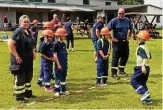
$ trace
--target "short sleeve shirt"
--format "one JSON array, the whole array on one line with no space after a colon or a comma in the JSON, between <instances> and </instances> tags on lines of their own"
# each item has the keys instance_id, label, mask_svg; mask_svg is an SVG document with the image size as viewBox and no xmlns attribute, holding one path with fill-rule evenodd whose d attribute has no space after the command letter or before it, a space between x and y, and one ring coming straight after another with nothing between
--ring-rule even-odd
<instances>
[{"instance_id":1,"label":"short sleeve shirt","mask_svg":"<svg viewBox=\"0 0 163 110\"><path fill-rule=\"evenodd\" d=\"M101 39L97 41L97 45L98 53L98 57L102 57L100 53L99 52L101 49L103 51L104 55L107 55L108 53L109 45L109 41L107 39L101 38ZM102 41L101 40L103 40L103 44Z\"/></svg>"},{"instance_id":2,"label":"short sleeve shirt","mask_svg":"<svg viewBox=\"0 0 163 110\"><path fill-rule=\"evenodd\" d=\"M72 22L66 22L64 25L68 35L72 35L73 31L71 27L72 26Z\"/></svg>"},{"instance_id":3,"label":"short sleeve shirt","mask_svg":"<svg viewBox=\"0 0 163 110\"><path fill-rule=\"evenodd\" d=\"M139 47L137 51L137 55L138 55L143 59L147 59L147 55L144 49L140 47ZM139 45L144 45L146 43L142 43ZM150 52L150 59L152 57Z\"/></svg>"},{"instance_id":4,"label":"short sleeve shirt","mask_svg":"<svg viewBox=\"0 0 163 110\"><path fill-rule=\"evenodd\" d=\"M113 19L108 23L107 27L112 30L113 30L113 37L120 40L127 40L127 36L129 28L131 30L132 30L132 26L130 20L129 19L125 17L124 19L120 19L117 17Z\"/></svg>"},{"instance_id":5,"label":"short sleeve shirt","mask_svg":"<svg viewBox=\"0 0 163 110\"><path fill-rule=\"evenodd\" d=\"M103 27L103 23L99 22L96 22L93 26L92 33L92 39L94 40L98 40L98 38L96 34L96 30L97 28L100 32Z\"/></svg>"},{"instance_id":6,"label":"short sleeve shirt","mask_svg":"<svg viewBox=\"0 0 163 110\"><path fill-rule=\"evenodd\" d=\"M50 58L53 57L53 43L49 43L43 42L41 45L40 49L40 53L45 55L46 56Z\"/></svg>"},{"instance_id":7,"label":"short sleeve shirt","mask_svg":"<svg viewBox=\"0 0 163 110\"><path fill-rule=\"evenodd\" d=\"M20 54L32 54L33 52L34 44L35 46L34 39L32 37L32 35L31 35L29 30L27 30L29 34L29 36L26 32L22 31L24 30L20 27L16 29L11 37L11 39L15 41L16 43L16 49L19 55Z\"/></svg>"}]
</instances>

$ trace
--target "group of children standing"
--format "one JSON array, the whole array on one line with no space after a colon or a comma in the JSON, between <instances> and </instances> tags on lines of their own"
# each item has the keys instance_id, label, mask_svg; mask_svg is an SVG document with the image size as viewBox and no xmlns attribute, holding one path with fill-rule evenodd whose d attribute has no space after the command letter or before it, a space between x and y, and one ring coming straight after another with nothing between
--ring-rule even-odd
<instances>
[{"instance_id":1,"label":"group of children standing","mask_svg":"<svg viewBox=\"0 0 163 110\"><path fill-rule=\"evenodd\" d=\"M45 91L53 91L55 92L55 96L59 96L61 94L68 95L69 93L66 88L66 80L68 64L67 61L67 55L66 44L62 41L64 41L67 35L67 31L63 28L58 28L55 33L52 30L54 24L50 23L52 22L48 22L44 24L44 29L42 32L41 42L39 47L39 51L41 55L40 76L38 80L37 84L41 86L44 81ZM145 45L145 41L149 40L150 37L148 32L144 31L140 31L137 36L137 41L139 45L136 51L137 63L136 67L134 69L134 73L131 79L131 84L136 91L137 93L142 95L141 100L142 103L146 103L150 104L153 103L150 97L146 83L148 79L150 68L148 62L149 59L151 59L151 55L149 50L147 46ZM109 40L110 39L109 32L108 28L102 28L100 32L101 37L97 42L97 76L96 85L99 86L103 85L107 85L108 83L107 78L108 80L108 70L109 64L108 66L109 57L111 53L111 44ZM53 90L50 85L50 81L52 77L53 69L53 62L55 62L55 70L54 68L55 74L55 85Z\"/></svg>"},{"instance_id":2,"label":"group of children standing","mask_svg":"<svg viewBox=\"0 0 163 110\"><path fill-rule=\"evenodd\" d=\"M43 86L42 82L43 83L44 81L44 85L45 91L52 92L52 90L55 94L55 96L59 96L61 94L67 95L70 93L67 91L66 84L67 68L67 53L66 44L62 41L64 41L67 35L67 33L65 29L60 27L61 28L58 28L54 34L53 29L54 23L50 22L46 22L43 27L42 36L41 38L40 36L40 43L38 51L40 54L40 74L37 83L39 86ZM54 67L55 75L55 84L54 89L52 86L51 88L50 82L53 77L54 77L53 72L53 61L55 64L55 69ZM37 26L37 24L34 24L34 26ZM33 28L32 30L34 30ZM36 28L35 30L37 30ZM35 35L34 33L33 35ZM36 39L35 41L37 41Z\"/></svg>"}]
</instances>

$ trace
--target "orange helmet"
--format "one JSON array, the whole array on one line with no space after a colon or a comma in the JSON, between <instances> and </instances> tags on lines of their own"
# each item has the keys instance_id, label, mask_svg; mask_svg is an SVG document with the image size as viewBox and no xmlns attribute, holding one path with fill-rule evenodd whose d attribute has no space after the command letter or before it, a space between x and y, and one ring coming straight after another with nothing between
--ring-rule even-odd
<instances>
[{"instance_id":1,"label":"orange helmet","mask_svg":"<svg viewBox=\"0 0 163 110\"><path fill-rule=\"evenodd\" d=\"M52 23L50 22L45 22L43 26L43 28L52 28Z\"/></svg>"},{"instance_id":2,"label":"orange helmet","mask_svg":"<svg viewBox=\"0 0 163 110\"><path fill-rule=\"evenodd\" d=\"M150 38L150 36L148 32L146 31L140 31L137 35L137 37L141 38L145 40L149 40Z\"/></svg>"},{"instance_id":3,"label":"orange helmet","mask_svg":"<svg viewBox=\"0 0 163 110\"><path fill-rule=\"evenodd\" d=\"M32 24L33 23L34 24L38 24L38 21L37 20L33 20Z\"/></svg>"},{"instance_id":4,"label":"orange helmet","mask_svg":"<svg viewBox=\"0 0 163 110\"><path fill-rule=\"evenodd\" d=\"M58 28L55 34L55 35L59 36L57 35L62 36L67 36L67 30L66 32L65 28Z\"/></svg>"},{"instance_id":5,"label":"orange helmet","mask_svg":"<svg viewBox=\"0 0 163 110\"><path fill-rule=\"evenodd\" d=\"M42 33L45 37L46 36L54 37L54 32L52 30L48 29L44 30L43 29Z\"/></svg>"},{"instance_id":6,"label":"orange helmet","mask_svg":"<svg viewBox=\"0 0 163 110\"><path fill-rule=\"evenodd\" d=\"M106 28L102 28L100 34L103 35L108 35L109 33L109 29L105 27Z\"/></svg>"}]
</instances>

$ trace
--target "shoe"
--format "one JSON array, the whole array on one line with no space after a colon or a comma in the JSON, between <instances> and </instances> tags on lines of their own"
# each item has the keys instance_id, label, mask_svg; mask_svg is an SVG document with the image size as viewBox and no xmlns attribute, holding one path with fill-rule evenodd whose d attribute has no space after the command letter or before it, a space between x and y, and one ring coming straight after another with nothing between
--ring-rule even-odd
<instances>
[{"instance_id":1,"label":"shoe","mask_svg":"<svg viewBox=\"0 0 163 110\"><path fill-rule=\"evenodd\" d=\"M41 87L43 86L42 82L37 82L37 84L40 88Z\"/></svg>"},{"instance_id":2,"label":"shoe","mask_svg":"<svg viewBox=\"0 0 163 110\"><path fill-rule=\"evenodd\" d=\"M119 74L124 75L122 76L128 77L128 74L125 72L119 72Z\"/></svg>"},{"instance_id":3,"label":"shoe","mask_svg":"<svg viewBox=\"0 0 163 110\"><path fill-rule=\"evenodd\" d=\"M121 77L117 76L117 74L113 74L112 77L113 79L120 80L120 78Z\"/></svg>"},{"instance_id":4,"label":"shoe","mask_svg":"<svg viewBox=\"0 0 163 110\"><path fill-rule=\"evenodd\" d=\"M142 102L150 97L150 95L148 91L147 91L142 95L141 99L141 103Z\"/></svg>"},{"instance_id":5,"label":"shoe","mask_svg":"<svg viewBox=\"0 0 163 110\"><path fill-rule=\"evenodd\" d=\"M59 92L63 95L69 95L70 93L68 91L62 92L63 91Z\"/></svg>"},{"instance_id":6,"label":"shoe","mask_svg":"<svg viewBox=\"0 0 163 110\"><path fill-rule=\"evenodd\" d=\"M142 101L142 104L153 104L152 100L149 96L148 98Z\"/></svg>"},{"instance_id":7,"label":"shoe","mask_svg":"<svg viewBox=\"0 0 163 110\"><path fill-rule=\"evenodd\" d=\"M101 85L105 86L109 84L110 83L106 82Z\"/></svg>"},{"instance_id":8,"label":"shoe","mask_svg":"<svg viewBox=\"0 0 163 110\"><path fill-rule=\"evenodd\" d=\"M45 86L45 91L48 92L53 92L54 90L54 89L50 87L46 88Z\"/></svg>"},{"instance_id":9,"label":"shoe","mask_svg":"<svg viewBox=\"0 0 163 110\"><path fill-rule=\"evenodd\" d=\"M28 103L29 101L23 98L19 98L21 99L16 99L17 102L22 103Z\"/></svg>"},{"instance_id":10,"label":"shoe","mask_svg":"<svg viewBox=\"0 0 163 110\"><path fill-rule=\"evenodd\" d=\"M59 92L55 92L55 96L57 97L60 96Z\"/></svg>"},{"instance_id":11,"label":"shoe","mask_svg":"<svg viewBox=\"0 0 163 110\"><path fill-rule=\"evenodd\" d=\"M103 86L103 84L101 83L96 83L97 88L98 87Z\"/></svg>"}]
</instances>

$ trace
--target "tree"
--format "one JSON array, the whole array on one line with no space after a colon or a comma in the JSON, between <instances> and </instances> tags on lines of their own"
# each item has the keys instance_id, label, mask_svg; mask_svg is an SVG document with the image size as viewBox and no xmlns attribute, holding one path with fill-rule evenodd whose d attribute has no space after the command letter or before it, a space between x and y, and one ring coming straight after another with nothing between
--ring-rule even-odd
<instances>
[{"instance_id":1,"label":"tree","mask_svg":"<svg viewBox=\"0 0 163 110\"><path fill-rule=\"evenodd\" d=\"M144 4L144 0L119 0L118 4L123 5L131 5Z\"/></svg>"}]
</instances>

